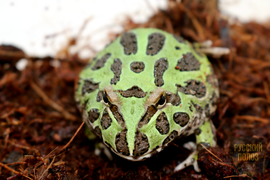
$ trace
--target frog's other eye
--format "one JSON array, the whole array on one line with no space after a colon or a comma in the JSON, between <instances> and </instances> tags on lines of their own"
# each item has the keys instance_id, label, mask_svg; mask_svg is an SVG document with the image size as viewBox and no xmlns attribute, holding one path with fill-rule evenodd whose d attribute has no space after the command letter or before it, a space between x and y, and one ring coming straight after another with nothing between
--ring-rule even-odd
<instances>
[{"instance_id":1,"label":"frog's other eye","mask_svg":"<svg viewBox=\"0 0 270 180\"><path fill-rule=\"evenodd\" d=\"M162 108L166 103L166 94L164 95L162 95L156 105L157 108Z\"/></svg>"},{"instance_id":2,"label":"frog's other eye","mask_svg":"<svg viewBox=\"0 0 270 180\"><path fill-rule=\"evenodd\" d=\"M104 103L108 105L109 103L109 101L105 92L103 92L103 99Z\"/></svg>"}]
</instances>

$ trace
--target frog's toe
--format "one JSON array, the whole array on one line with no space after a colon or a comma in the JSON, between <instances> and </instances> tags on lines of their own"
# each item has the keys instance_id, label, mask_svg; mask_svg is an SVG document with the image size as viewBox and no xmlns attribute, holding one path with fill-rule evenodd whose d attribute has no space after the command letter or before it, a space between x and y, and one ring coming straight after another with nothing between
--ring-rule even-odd
<instances>
[{"instance_id":1,"label":"frog's toe","mask_svg":"<svg viewBox=\"0 0 270 180\"><path fill-rule=\"evenodd\" d=\"M198 154L197 151L194 151L193 153L188 156L188 158L181 163L179 165L175 167L174 172L176 172L181 170L191 165L193 165L194 169L196 172L200 172L201 171L198 165L197 158L198 155L196 154Z\"/></svg>"},{"instance_id":2,"label":"frog's toe","mask_svg":"<svg viewBox=\"0 0 270 180\"><path fill-rule=\"evenodd\" d=\"M191 141L186 143L183 145L186 149L187 149L191 151L195 151L197 147L195 143Z\"/></svg>"}]
</instances>

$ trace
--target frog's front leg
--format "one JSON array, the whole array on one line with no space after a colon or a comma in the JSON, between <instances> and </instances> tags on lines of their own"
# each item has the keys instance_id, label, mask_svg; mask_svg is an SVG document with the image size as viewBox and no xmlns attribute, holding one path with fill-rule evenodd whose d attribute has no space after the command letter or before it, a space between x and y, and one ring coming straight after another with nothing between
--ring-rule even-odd
<instances>
[{"instance_id":1,"label":"frog's front leg","mask_svg":"<svg viewBox=\"0 0 270 180\"><path fill-rule=\"evenodd\" d=\"M196 137L196 143L200 146L201 142L202 143L208 147L214 147L216 144L215 139L214 141L215 135L215 128L211 120L207 120L199 129L198 132L195 133ZM189 149L194 151L188 156L188 158L178 165L174 170L175 172L183 169L188 166L193 165L195 171L200 172L200 168L198 166L198 161L197 163L198 157L198 151L196 147L197 147L193 142L189 142L184 145L184 146Z\"/></svg>"}]
</instances>

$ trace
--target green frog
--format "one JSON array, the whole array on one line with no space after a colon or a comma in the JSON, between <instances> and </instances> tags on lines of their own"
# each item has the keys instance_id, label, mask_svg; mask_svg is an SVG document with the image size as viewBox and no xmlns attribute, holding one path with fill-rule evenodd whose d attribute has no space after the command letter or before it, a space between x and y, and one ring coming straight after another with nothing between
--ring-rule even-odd
<instances>
[{"instance_id":1,"label":"green frog","mask_svg":"<svg viewBox=\"0 0 270 180\"><path fill-rule=\"evenodd\" d=\"M197 53L187 41L181 37L166 32L158 29L150 28L137 28L124 33L98 53L80 73L76 88L75 98L82 113L83 119L89 128L94 131L96 135L100 137L105 145L111 149L114 153L126 159L133 161L140 161L150 157L159 152L176 139L191 134L195 134L196 138L196 144L203 143L206 147L215 146L215 129L210 119L216 109L216 105L219 95L218 82L213 70L212 66L205 55ZM193 144L193 151L186 160L176 167L175 171L180 170L190 165L194 165L195 170L199 171L197 160L198 153L196 148Z\"/></svg>"}]
</instances>

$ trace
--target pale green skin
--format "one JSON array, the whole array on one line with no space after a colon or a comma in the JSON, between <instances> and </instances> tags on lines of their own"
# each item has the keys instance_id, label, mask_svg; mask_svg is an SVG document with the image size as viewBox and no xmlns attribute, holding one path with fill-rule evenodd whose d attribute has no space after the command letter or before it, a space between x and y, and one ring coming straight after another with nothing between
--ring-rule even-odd
<instances>
[{"instance_id":1,"label":"pale green skin","mask_svg":"<svg viewBox=\"0 0 270 180\"><path fill-rule=\"evenodd\" d=\"M130 30L137 35L137 54L125 55L119 37L97 55L96 59L99 59L108 52L112 54L103 67L98 70L90 69L95 65L95 61L88 67L81 72L79 83L75 96L77 102L82 110L84 120L92 130L98 125L101 130L103 141L109 143L113 152L129 160L141 160L152 155L152 150L159 146L156 150L159 152L166 145L162 145L163 142L173 130L177 131L179 136L183 133L188 126L191 127L187 134L194 134L194 130L200 127L201 133L197 137L197 143L204 142L214 146L214 135L210 120L206 116L204 110L199 124L195 124L194 119L198 114L194 106L191 106L193 111L190 111L191 100L200 106L204 109L205 105L210 103L213 92L218 97L219 93L217 87L209 83L206 78L213 74L211 65L205 55L198 55L187 42L183 43L178 42L171 34L157 29L148 28L148 29L141 28ZM157 88L154 82L154 65L157 60L164 57L168 60L168 68L163 75L164 85L160 87L167 91L176 93L178 88L174 84L186 85L185 81L192 79L202 81L206 87L207 92L204 97L200 98L180 92L177 93L181 97L181 102L180 106L174 106L170 104L166 104L163 108L158 110L148 123L139 130L147 136L149 144L149 150L140 157L133 157L132 154L134 148L135 134L139 120L144 114L146 110L144 106L148 96L152 92ZM113 90L126 90L135 85L141 88L147 95L143 98L130 97L126 99L117 93L121 103L119 110L124 119L127 130L127 140L130 156L125 156L117 151L115 143L115 136L122 131L122 127L118 123L111 111L107 108L112 121L111 126L105 130L102 129L100 122L103 112L106 106L103 102L97 102L96 98L99 91L111 85L110 82L114 75L111 66L115 58L119 58L122 63L122 69L120 79L116 85L112 85ZM178 60L186 53L192 53L201 64L199 71L191 71L181 72L175 68ZM155 32L161 33L166 36L165 43L161 50L157 54L152 56L146 55L146 49L149 35ZM169 122L170 132L162 136L155 127L156 119L161 112L165 112ZM91 79L95 82L99 83L99 88L93 92L82 95L83 79ZM176 112L186 112L190 118L189 122L186 126L182 127L173 120L173 114ZM134 73L130 68L130 64L135 61L143 61L145 65L145 69L140 73ZM98 119L92 123L87 120L87 112L94 108L99 109L100 115ZM210 113L214 112L217 107L210 105ZM175 50L175 46L181 47L181 50ZM213 81L218 81L216 80L213 75ZM83 105L88 101L85 106Z\"/></svg>"}]
</instances>

